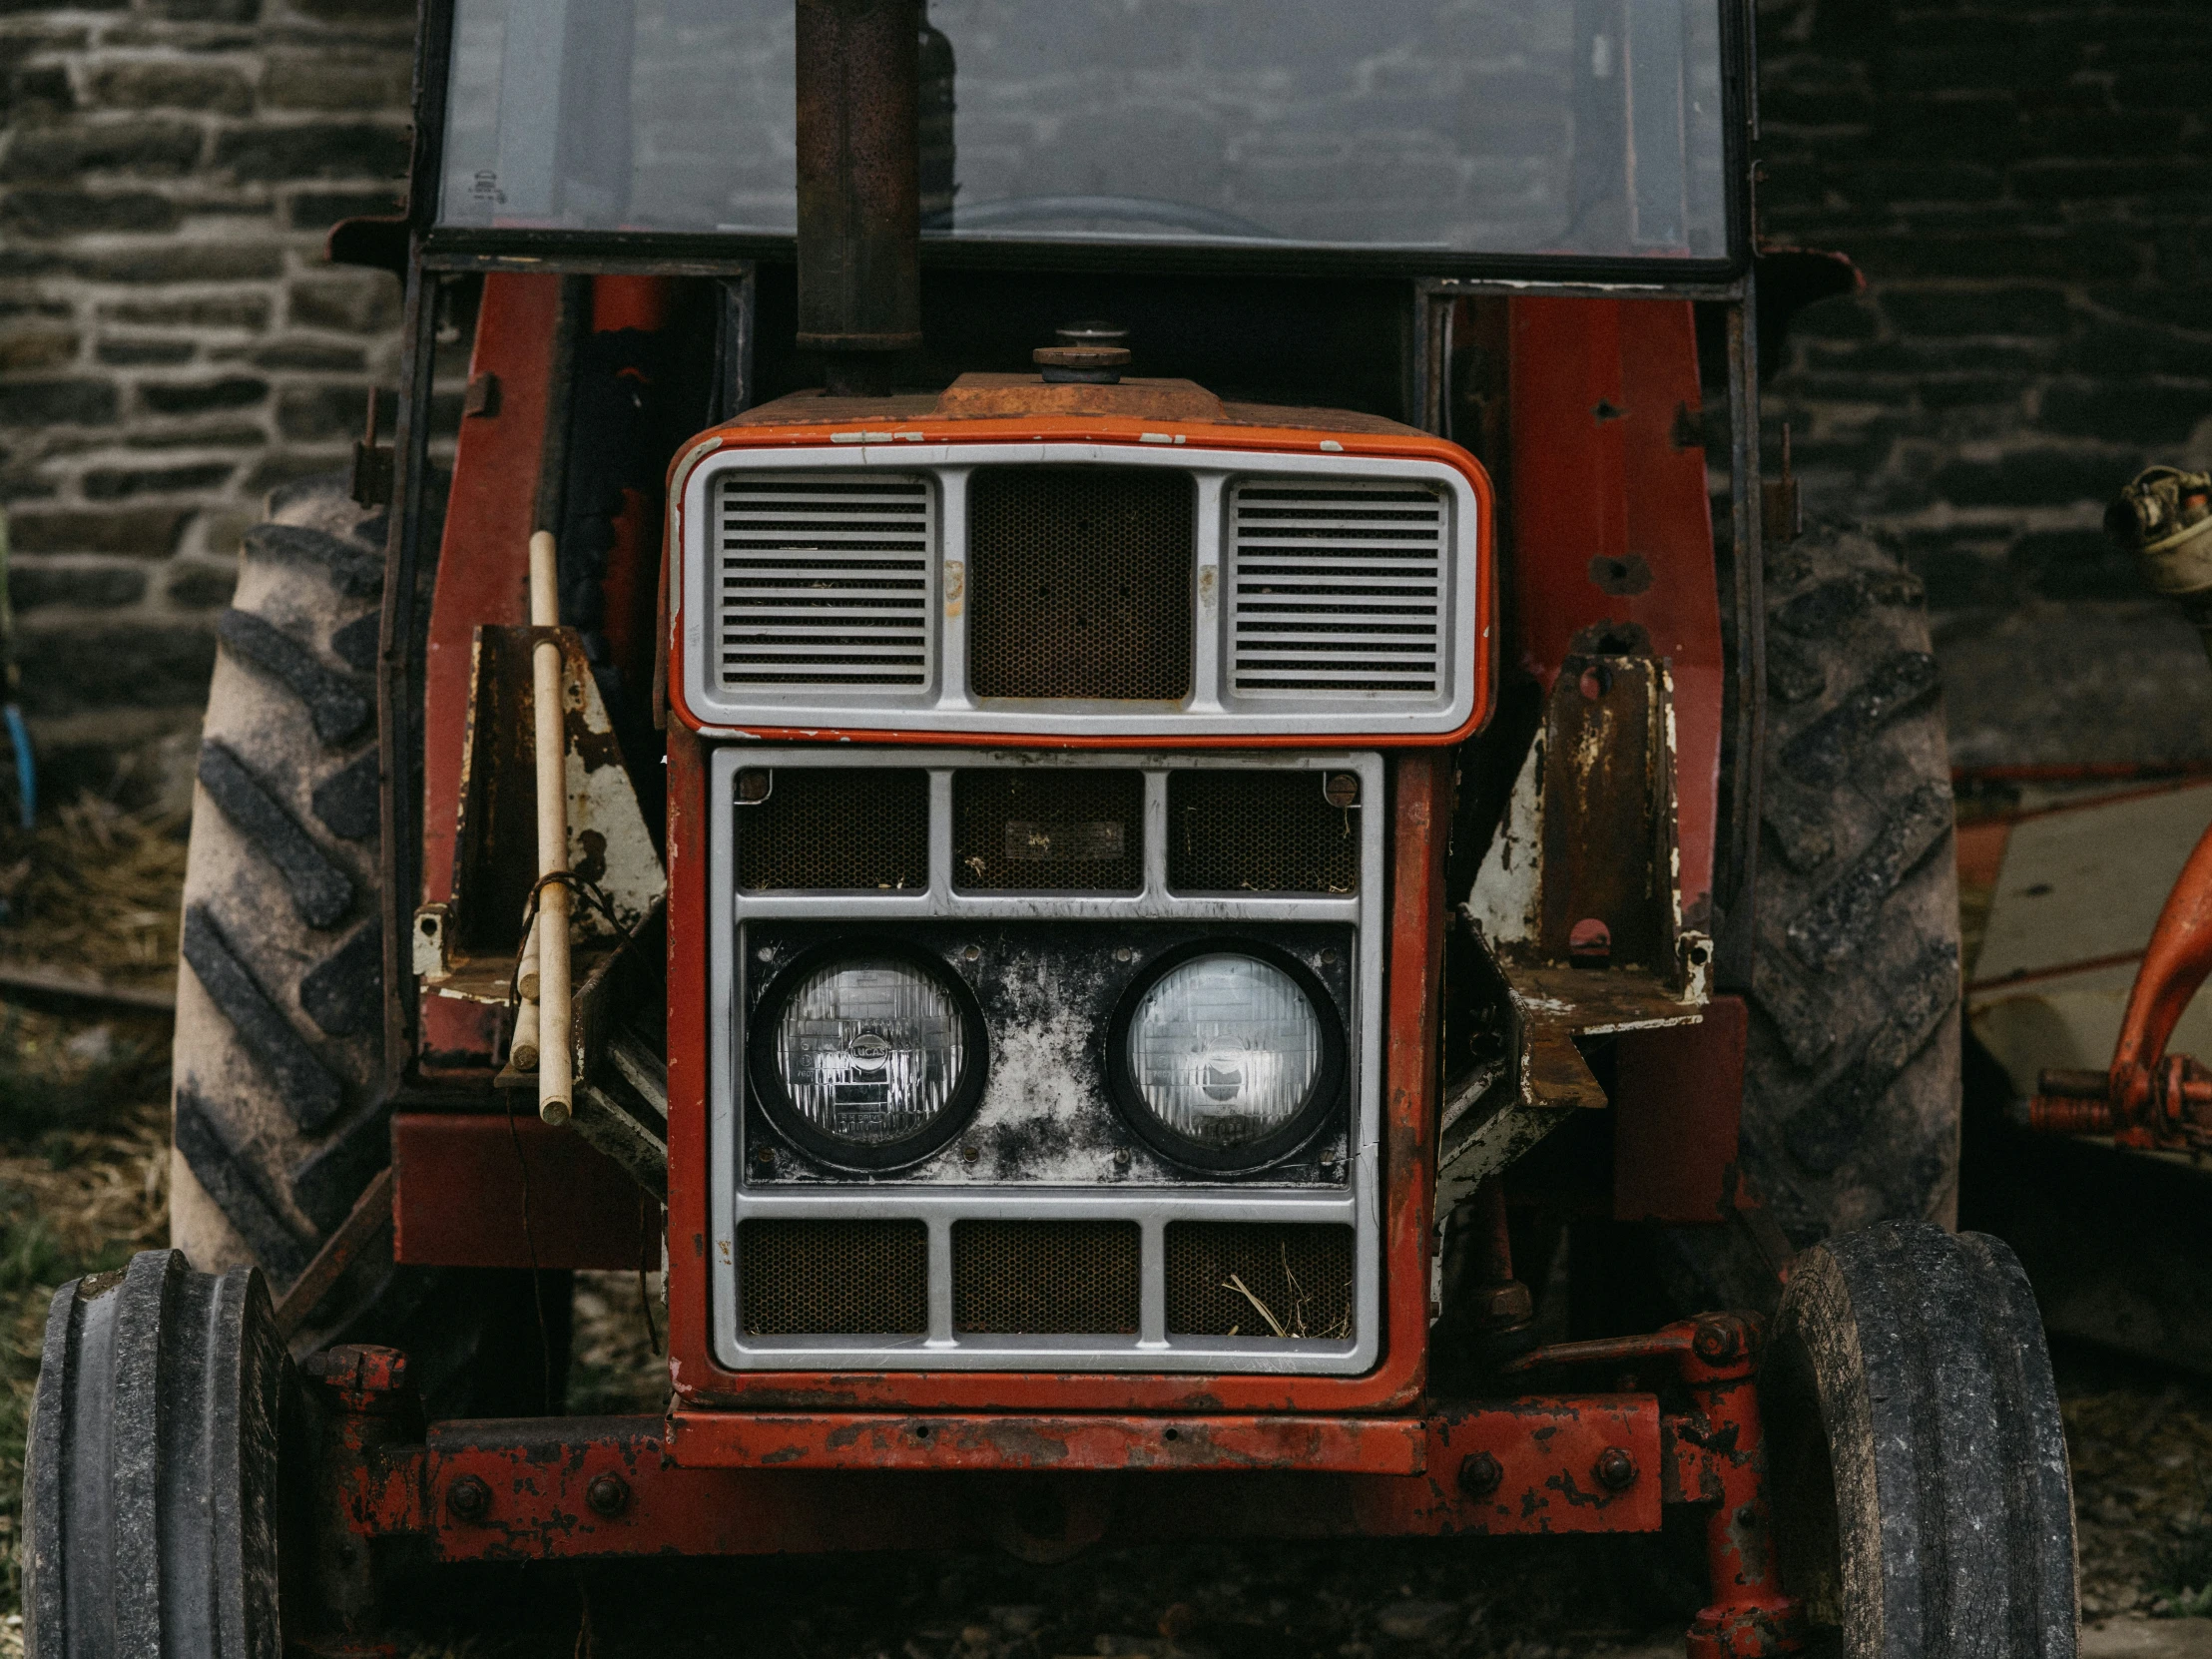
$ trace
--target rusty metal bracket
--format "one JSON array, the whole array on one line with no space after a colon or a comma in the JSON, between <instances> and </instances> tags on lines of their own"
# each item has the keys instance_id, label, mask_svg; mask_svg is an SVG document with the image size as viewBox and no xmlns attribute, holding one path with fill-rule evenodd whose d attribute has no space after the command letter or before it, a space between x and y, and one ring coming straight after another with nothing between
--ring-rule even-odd
<instances>
[{"instance_id":1,"label":"rusty metal bracket","mask_svg":"<svg viewBox=\"0 0 2212 1659\"><path fill-rule=\"evenodd\" d=\"M1448 1088L1440 1119L1436 1215L1440 1221L1484 1179L1521 1155L1575 1110L1605 1106L1606 1096L1574 1043L1578 1037L1696 1023L1709 997L1711 940L1683 924L1675 837L1674 731L1671 679L1665 664L1646 655L1567 658L1462 914L1491 983L1474 993L1493 996L1505 1012L1504 1054Z\"/></svg>"},{"instance_id":2,"label":"rusty metal bracket","mask_svg":"<svg viewBox=\"0 0 2212 1659\"><path fill-rule=\"evenodd\" d=\"M1707 1507L1707 1554L1713 1601L1700 1611L1686 1637L1690 1659L1759 1659L1801 1651L1810 1632L1804 1608L1783 1586L1774 1530L1756 1376L1762 1331L1757 1318L1714 1313L1671 1325L1648 1336L1557 1345L1534 1351L1506 1369L1521 1374L1573 1366L1664 1361L1675 1369L1691 1399L1689 1412L1663 1415L1659 1475L1664 1502Z\"/></svg>"}]
</instances>

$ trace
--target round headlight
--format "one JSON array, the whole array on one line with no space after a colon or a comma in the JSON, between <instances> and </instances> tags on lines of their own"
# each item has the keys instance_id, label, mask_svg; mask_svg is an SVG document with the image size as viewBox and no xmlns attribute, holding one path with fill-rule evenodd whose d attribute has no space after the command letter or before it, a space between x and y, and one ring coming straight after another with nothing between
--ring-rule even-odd
<instances>
[{"instance_id":1,"label":"round headlight","mask_svg":"<svg viewBox=\"0 0 2212 1659\"><path fill-rule=\"evenodd\" d=\"M1180 954L1134 986L1116 1023L1121 1077L1133 1127L1153 1146L1179 1161L1216 1169L1256 1167L1292 1150L1310 1134L1335 1092L1341 1045L1335 1015L1303 970L1240 949Z\"/></svg>"},{"instance_id":2,"label":"round headlight","mask_svg":"<svg viewBox=\"0 0 2212 1659\"><path fill-rule=\"evenodd\" d=\"M902 952L864 951L802 959L774 983L759 1010L753 1050L755 1086L781 1127L806 1148L835 1162L883 1168L925 1156L954 1134L980 1089L984 1046L979 1015L967 990L931 959Z\"/></svg>"}]
</instances>

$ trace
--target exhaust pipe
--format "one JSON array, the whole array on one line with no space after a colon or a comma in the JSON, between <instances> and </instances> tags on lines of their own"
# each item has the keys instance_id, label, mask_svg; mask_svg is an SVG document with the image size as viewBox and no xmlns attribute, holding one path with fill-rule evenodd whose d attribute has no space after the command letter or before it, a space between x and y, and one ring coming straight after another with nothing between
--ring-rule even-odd
<instances>
[{"instance_id":1,"label":"exhaust pipe","mask_svg":"<svg viewBox=\"0 0 2212 1659\"><path fill-rule=\"evenodd\" d=\"M918 7L915 0L796 0L798 346L825 357L827 390L833 396L884 395L891 389L892 354L921 343L919 304Z\"/></svg>"}]
</instances>

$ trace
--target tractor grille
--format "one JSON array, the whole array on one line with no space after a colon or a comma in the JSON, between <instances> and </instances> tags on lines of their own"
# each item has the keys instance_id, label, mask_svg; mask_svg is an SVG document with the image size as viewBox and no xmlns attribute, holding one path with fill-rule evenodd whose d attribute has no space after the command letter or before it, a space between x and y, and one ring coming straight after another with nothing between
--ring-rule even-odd
<instances>
[{"instance_id":1,"label":"tractor grille","mask_svg":"<svg viewBox=\"0 0 2212 1659\"><path fill-rule=\"evenodd\" d=\"M739 774L735 817L737 883L741 889L920 890L928 885L929 776L922 770L790 768L747 769Z\"/></svg>"},{"instance_id":2,"label":"tractor grille","mask_svg":"<svg viewBox=\"0 0 2212 1659\"><path fill-rule=\"evenodd\" d=\"M1168 1335L1343 1339L1352 1335L1354 1230L1344 1226L1249 1223L1178 1223L1166 1228L1166 1315Z\"/></svg>"},{"instance_id":3,"label":"tractor grille","mask_svg":"<svg viewBox=\"0 0 2212 1659\"><path fill-rule=\"evenodd\" d=\"M1135 1222L972 1221L956 1223L952 1230L954 1325L957 1332L1020 1335L1136 1334L1140 1325L1140 1234Z\"/></svg>"},{"instance_id":4,"label":"tractor grille","mask_svg":"<svg viewBox=\"0 0 2212 1659\"><path fill-rule=\"evenodd\" d=\"M954 777L953 874L955 886L963 890L1044 890L1139 891L1143 884L1143 776L1140 772L1058 768L959 772Z\"/></svg>"},{"instance_id":5,"label":"tractor grille","mask_svg":"<svg viewBox=\"0 0 2212 1659\"><path fill-rule=\"evenodd\" d=\"M978 470L970 485L968 562L970 686L984 698L1180 701L1192 691L1195 488L1189 476L1160 468L1002 467Z\"/></svg>"},{"instance_id":6,"label":"tractor grille","mask_svg":"<svg viewBox=\"0 0 2212 1659\"><path fill-rule=\"evenodd\" d=\"M920 477L832 478L810 474L766 475L733 472L721 483L718 634L722 683L726 688L765 691L786 688L922 691L930 675L930 580L934 529L933 489Z\"/></svg>"},{"instance_id":7,"label":"tractor grille","mask_svg":"<svg viewBox=\"0 0 2212 1659\"><path fill-rule=\"evenodd\" d=\"M1424 486L1330 481L1311 485L1279 482L1244 484L1234 490L1229 570L1232 634L1229 682L1238 694L1356 692L1432 700L1441 688L1447 615L1448 518L1441 492Z\"/></svg>"},{"instance_id":8,"label":"tractor grille","mask_svg":"<svg viewBox=\"0 0 2212 1659\"><path fill-rule=\"evenodd\" d=\"M927 1229L921 1221L755 1220L743 1223L738 1235L740 1313L745 1331L754 1336L859 1335L926 1335L928 1324Z\"/></svg>"},{"instance_id":9,"label":"tractor grille","mask_svg":"<svg viewBox=\"0 0 2212 1659\"><path fill-rule=\"evenodd\" d=\"M1274 891L1343 894L1358 890L1361 840L1360 806L1332 807L1323 791L1330 777L1345 778L1356 793L1357 778L1311 771L1267 770L1175 771L1168 775L1168 881L1175 891Z\"/></svg>"}]
</instances>

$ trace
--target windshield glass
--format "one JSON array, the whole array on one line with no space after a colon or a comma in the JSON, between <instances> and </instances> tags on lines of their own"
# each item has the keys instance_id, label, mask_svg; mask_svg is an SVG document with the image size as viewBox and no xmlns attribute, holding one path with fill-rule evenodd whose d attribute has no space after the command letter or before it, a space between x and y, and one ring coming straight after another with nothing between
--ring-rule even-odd
<instances>
[{"instance_id":1,"label":"windshield glass","mask_svg":"<svg viewBox=\"0 0 2212 1659\"><path fill-rule=\"evenodd\" d=\"M923 219L928 234L968 239L1085 240L1706 259L1726 257L1718 0L928 0L921 10ZM792 0L457 0L440 221L450 226L792 235L795 218Z\"/></svg>"}]
</instances>

